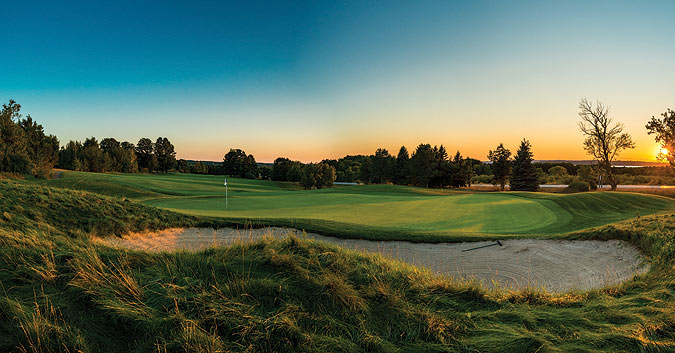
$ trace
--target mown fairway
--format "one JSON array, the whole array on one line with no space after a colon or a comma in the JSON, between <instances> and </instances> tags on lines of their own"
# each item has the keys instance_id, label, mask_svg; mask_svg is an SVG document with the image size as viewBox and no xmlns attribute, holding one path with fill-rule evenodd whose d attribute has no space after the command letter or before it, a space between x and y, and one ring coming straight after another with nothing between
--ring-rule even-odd
<instances>
[{"instance_id":1,"label":"mown fairway","mask_svg":"<svg viewBox=\"0 0 675 353\"><path fill-rule=\"evenodd\" d=\"M440 190L384 185L354 186L335 187L331 189L306 191L293 184L229 178L229 208L225 208L223 177L216 176L181 174L154 175L100 174L64 172L62 178L45 182L50 185L87 190L115 196L124 196L154 206L194 215L284 221L283 226L295 221L301 226L311 223L338 226L356 231L362 229L432 234L558 234L606 224L673 208L672 199L639 194L600 192L566 195L560 194L513 192L507 193Z\"/></svg>"}]
</instances>

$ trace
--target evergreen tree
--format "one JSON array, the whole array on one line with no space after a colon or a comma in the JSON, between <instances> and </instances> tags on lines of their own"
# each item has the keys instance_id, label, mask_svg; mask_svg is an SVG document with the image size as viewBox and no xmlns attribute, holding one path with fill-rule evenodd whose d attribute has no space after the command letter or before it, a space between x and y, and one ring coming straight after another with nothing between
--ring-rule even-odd
<instances>
[{"instance_id":1,"label":"evergreen tree","mask_svg":"<svg viewBox=\"0 0 675 353\"><path fill-rule=\"evenodd\" d=\"M536 168L533 164L533 155L530 142L525 139L523 139L517 152L513 162L512 171L513 173L510 182L510 190L531 191L537 191L539 187L539 183L538 174Z\"/></svg>"},{"instance_id":2,"label":"evergreen tree","mask_svg":"<svg viewBox=\"0 0 675 353\"><path fill-rule=\"evenodd\" d=\"M58 159L59 143L55 136L45 134L42 126L33 120L29 114L24 120L20 113L21 106L11 99L8 104L3 104L0 114L0 171L34 175L40 177L47 176Z\"/></svg>"},{"instance_id":3,"label":"evergreen tree","mask_svg":"<svg viewBox=\"0 0 675 353\"><path fill-rule=\"evenodd\" d=\"M411 158L411 167L412 171L411 175L413 184L420 186L429 187L432 176L436 166L437 156L438 150L434 151L430 144L420 144Z\"/></svg>"},{"instance_id":4,"label":"evergreen tree","mask_svg":"<svg viewBox=\"0 0 675 353\"><path fill-rule=\"evenodd\" d=\"M85 140L81 151L82 161L82 168L84 171L95 172L104 172L106 167L105 162L103 151L102 151L98 142L94 136Z\"/></svg>"},{"instance_id":5,"label":"evergreen tree","mask_svg":"<svg viewBox=\"0 0 675 353\"><path fill-rule=\"evenodd\" d=\"M402 146L400 149L396 158L394 171L393 176L393 180L394 184L401 185L405 185L409 184L410 180L410 160L409 153L406 147Z\"/></svg>"},{"instance_id":6,"label":"evergreen tree","mask_svg":"<svg viewBox=\"0 0 675 353\"><path fill-rule=\"evenodd\" d=\"M389 153L388 150L379 147L376 151L375 155L370 157L372 161L372 167L370 173L370 178L373 183L377 183L382 184L389 182L393 179L393 172L395 160Z\"/></svg>"},{"instance_id":7,"label":"evergreen tree","mask_svg":"<svg viewBox=\"0 0 675 353\"><path fill-rule=\"evenodd\" d=\"M59 168L71 170L82 171L81 155L81 151L83 147L79 141L73 141L71 140L66 146L62 147L59 153L59 159L58 164Z\"/></svg>"},{"instance_id":8,"label":"evergreen tree","mask_svg":"<svg viewBox=\"0 0 675 353\"><path fill-rule=\"evenodd\" d=\"M359 175L358 180L363 183L367 184L371 183L372 177L372 160L369 156L365 156L365 157L362 161L359 168Z\"/></svg>"},{"instance_id":9,"label":"evergreen tree","mask_svg":"<svg viewBox=\"0 0 675 353\"><path fill-rule=\"evenodd\" d=\"M431 187L438 187L442 188L446 186L450 185L450 181L452 173L452 166L448 158L448 154L444 146L440 145L439 147L434 146L433 150L434 158L433 169L429 183Z\"/></svg>"},{"instance_id":10,"label":"evergreen tree","mask_svg":"<svg viewBox=\"0 0 675 353\"><path fill-rule=\"evenodd\" d=\"M19 125L21 117L20 111L21 105L16 103L14 100L10 100L8 104L3 104L3 108L0 112L0 171L19 173L25 174L29 172L29 163L26 151L26 146L25 135L22 129Z\"/></svg>"},{"instance_id":11,"label":"evergreen tree","mask_svg":"<svg viewBox=\"0 0 675 353\"><path fill-rule=\"evenodd\" d=\"M511 163L510 159L511 153L508 149L506 149L501 142L500 145L493 151L489 151L488 158L492 163L491 166L494 177L493 182L501 187L501 191L504 191L505 185L508 180L511 173Z\"/></svg>"},{"instance_id":12,"label":"evergreen tree","mask_svg":"<svg viewBox=\"0 0 675 353\"><path fill-rule=\"evenodd\" d=\"M470 179L470 177L466 175L470 173L467 167L470 166L464 159L459 151L457 151L451 162L451 170L449 186L454 187L460 187L467 186L467 179Z\"/></svg>"},{"instance_id":13,"label":"evergreen tree","mask_svg":"<svg viewBox=\"0 0 675 353\"><path fill-rule=\"evenodd\" d=\"M59 142L55 135L45 135L42 125L32 120L31 115L26 115L28 116L19 123L24 132L26 147L26 151L31 167L31 174L38 177L45 177L49 175L51 170L58 160Z\"/></svg>"},{"instance_id":14,"label":"evergreen tree","mask_svg":"<svg viewBox=\"0 0 675 353\"><path fill-rule=\"evenodd\" d=\"M434 149L436 152L437 158L439 161L443 161L448 160L449 155L448 154L444 146L441 144L437 149L434 145Z\"/></svg>"}]
</instances>

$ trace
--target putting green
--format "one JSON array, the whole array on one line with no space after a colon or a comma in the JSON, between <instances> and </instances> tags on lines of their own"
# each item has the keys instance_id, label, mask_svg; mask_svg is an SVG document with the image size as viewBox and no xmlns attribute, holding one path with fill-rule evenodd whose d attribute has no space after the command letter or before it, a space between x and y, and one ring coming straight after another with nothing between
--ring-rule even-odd
<instances>
[{"instance_id":1,"label":"putting green","mask_svg":"<svg viewBox=\"0 0 675 353\"><path fill-rule=\"evenodd\" d=\"M674 203L671 199L641 194L614 192L596 192L566 195L546 193L508 192L476 192L428 189L387 185L345 186L322 190L300 190L296 184L228 178L228 209L225 208L225 192L223 177L185 174L150 175L104 174L65 172L62 178L45 182L52 185L88 190L111 195L125 196L150 205L195 215L260 219L292 220L296 219L335 222L350 227L360 226L412 232L506 234L558 234L611 223L672 208Z\"/></svg>"}]
</instances>

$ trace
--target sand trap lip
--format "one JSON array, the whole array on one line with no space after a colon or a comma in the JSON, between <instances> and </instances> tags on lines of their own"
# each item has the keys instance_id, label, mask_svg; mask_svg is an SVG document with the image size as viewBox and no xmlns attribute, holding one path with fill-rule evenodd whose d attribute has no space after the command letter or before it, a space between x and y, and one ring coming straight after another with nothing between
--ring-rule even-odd
<instances>
[{"instance_id":1,"label":"sand trap lip","mask_svg":"<svg viewBox=\"0 0 675 353\"><path fill-rule=\"evenodd\" d=\"M648 268L644 263L644 259L638 250L627 242L618 240L600 241L589 240L583 241L531 239L519 239L501 240L503 247L494 246L467 252L461 250L494 243L489 241L462 243L414 243L402 241L374 241L358 239L344 239L309 233L309 237L357 250L380 253L436 272L463 279L475 278L488 287L519 289L530 287L544 288L551 292L561 292L575 289L584 290L600 288L630 279L633 275L646 272ZM154 251L199 250L215 246L226 246L237 241L253 241L264 236L284 237L299 230L272 227L252 230L238 230L227 228L217 230L206 228L169 229L157 232L139 233L130 234L121 238L110 237L105 239L108 244L133 249Z\"/></svg>"}]
</instances>

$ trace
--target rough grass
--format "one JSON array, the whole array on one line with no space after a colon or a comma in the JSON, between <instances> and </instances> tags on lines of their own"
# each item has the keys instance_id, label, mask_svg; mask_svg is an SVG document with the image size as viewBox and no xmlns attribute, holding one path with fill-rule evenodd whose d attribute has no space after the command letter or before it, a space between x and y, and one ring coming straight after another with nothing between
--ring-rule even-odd
<instances>
[{"instance_id":1,"label":"rough grass","mask_svg":"<svg viewBox=\"0 0 675 353\"><path fill-rule=\"evenodd\" d=\"M90 224L92 230L115 230L102 215L113 211L130 229L157 215L175 223L199 221L140 205L84 193L76 193L13 182L1 182L3 211L11 204L11 215L0 228L0 351L33 352L268 352L325 351L418 352L666 352L675 350L675 214L649 216L568 235L580 239L626 239L646 252L652 265L650 272L619 286L588 292L553 295L532 289L518 292L488 291L475 284L456 282L377 255L364 255L308 239L262 240L255 243L193 253L186 252L153 254L109 248L86 237L69 237L80 224ZM58 197L77 209L78 216L89 221L77 223L40 203L45 196ZM41 222L17 222L28 214L42 215ZM106 212L102 213L103 201L111 201ZM6 194L16 201L8 203Z\"/></svg>"},{"instance_id":2,"label":"rough grass","mask_svg":"<svg viewBox=\"0 0 675 353\"><path fill-rule=\"evenodd\" d=\"M73 236L94 234L117 235L137 230L165 228L171 226L190 225L195 223L195 219L184 215L155 208L150 208L124 198L108 197L87 192L40 186L28 182L12 180L0 180L0 225L0 229L21 231L38 230L48 233L63 234Z\"/></svg>"}]
</instances>

